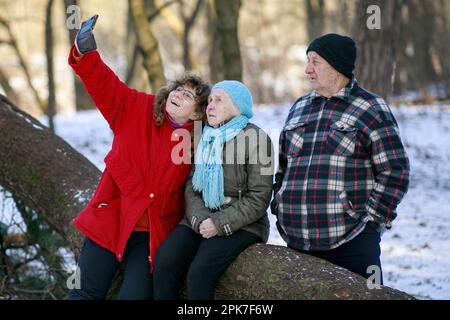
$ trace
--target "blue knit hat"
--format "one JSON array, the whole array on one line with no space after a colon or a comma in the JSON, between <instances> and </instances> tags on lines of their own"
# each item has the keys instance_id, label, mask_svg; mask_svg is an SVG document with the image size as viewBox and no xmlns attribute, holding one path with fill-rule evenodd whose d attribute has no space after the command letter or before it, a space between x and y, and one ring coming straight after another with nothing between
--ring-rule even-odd
<instances>
[{"instance_id":1,"label":"blue knit hat","mask_svg":"<svg viewBox=\"0 0 450 320\"><path fill-rule=\"evenodd\" d=\"M219 82L213 86L212 90L217 89L223 89L230 97L234 103L239 109L242 115L246 116L249 120L253 115L252 108L253 102L251 93L246 86L242 83L238 81L234 80L225 80L220 82Z\"/></svg>"}]
</instances>

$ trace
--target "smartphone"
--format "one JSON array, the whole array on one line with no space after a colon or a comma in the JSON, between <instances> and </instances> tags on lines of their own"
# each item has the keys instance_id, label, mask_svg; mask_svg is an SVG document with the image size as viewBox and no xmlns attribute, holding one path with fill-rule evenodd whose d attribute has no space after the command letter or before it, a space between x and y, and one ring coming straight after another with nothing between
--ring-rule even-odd
<instances>
[{"instance_id":1,"label":"smartphone","mask_svg":"<svg viewBox=\"0 0 450 320\"><path fill-rule=\"evenodd\" d=\"M80 34L82 34L87 31L89 30L93 30L94 27L96 23L98 16L98 14L96 14L90 18L82 23L80 31Z\"/></svg>"}]
</instances>

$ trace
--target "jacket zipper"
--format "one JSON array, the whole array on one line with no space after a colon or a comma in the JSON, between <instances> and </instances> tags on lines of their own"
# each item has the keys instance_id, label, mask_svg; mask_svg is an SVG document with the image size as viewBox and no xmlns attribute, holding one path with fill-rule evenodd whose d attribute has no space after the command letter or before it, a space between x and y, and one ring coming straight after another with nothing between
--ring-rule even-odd
<instances>
[{"instance_id":1,"label":"jacket zipper","mask_svg":"<svg viewBox=\"0 0 450 320\"><path fill-rule=\"evenodd\" d=\"M234 157L234 165L236 172L236 177L239 181L240 179L240 167L237 160L237 154L235 154ZM242 184L240 181L238 184L238 200L240 201L242 197ZM237 137L233 138L236 139L237 139Z\"/></svg>"}]
</instances>

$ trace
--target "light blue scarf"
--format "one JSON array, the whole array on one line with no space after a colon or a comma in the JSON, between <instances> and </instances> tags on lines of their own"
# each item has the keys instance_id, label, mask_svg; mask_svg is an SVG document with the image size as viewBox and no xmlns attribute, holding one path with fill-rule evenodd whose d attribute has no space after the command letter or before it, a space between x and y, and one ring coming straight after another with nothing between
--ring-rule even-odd
<instances>
[{"instance_id":1,"label":"light blue scarf","mask_svg":"<svg viewBox=\"0 0 450 320\"><path fill-rule=\"evenodd\" d=\"M222 161L222 157L223 145L228 141L234 138L241 130L247 126L249 119L245 116L240 115L235 117L225 124L216 129L206 125L197 149L195 160L195 171L192 182L194 190L202 193L202 197L206 207L213 209L219 209L224 201L224 183Z\"/></svg>"}]
</instances>

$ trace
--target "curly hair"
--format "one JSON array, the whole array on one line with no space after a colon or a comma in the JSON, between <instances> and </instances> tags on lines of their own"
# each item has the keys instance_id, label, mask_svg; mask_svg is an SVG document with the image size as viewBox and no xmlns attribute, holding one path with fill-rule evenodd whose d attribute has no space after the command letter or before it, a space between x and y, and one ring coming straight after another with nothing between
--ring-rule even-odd
<instances>
[{"instance_id":1,"label":"curly hair","mask_svg":"<svg viewBox=\"0 0 450 320\"><path fill-rule=\"evenodd\" d=\"M206 108L208 104L208 98L211 89L209 84L203 80L198 76L190 72L186 72L174 81L159 89L155 96L155 100L153 108L153 117L157 126L160 126L164 121L164 109L166 105L168 97L170 92L176 89L177 87L186 85L194 90L195 94L196 112L200 112L202 115L201 121L204 122L206 113Z\"/></svg>"}]
</instances>

